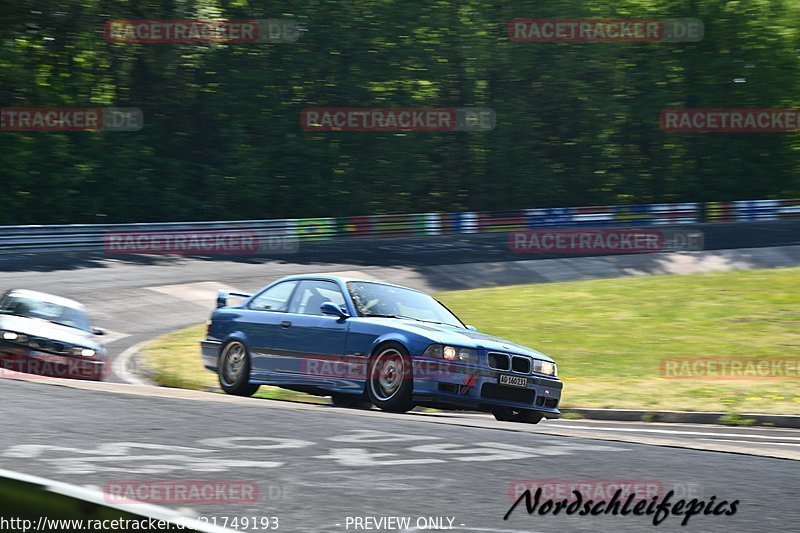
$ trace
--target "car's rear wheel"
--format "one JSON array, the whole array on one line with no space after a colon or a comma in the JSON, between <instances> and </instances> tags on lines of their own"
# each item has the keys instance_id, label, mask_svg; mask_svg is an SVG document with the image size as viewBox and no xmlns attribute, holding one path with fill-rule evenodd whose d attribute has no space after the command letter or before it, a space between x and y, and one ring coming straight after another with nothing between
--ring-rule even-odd
<instances>
[{"instance_id":1,"label":"car's rear wheel","mask_svg":"<svg viewBox=\"0 0 800 533\"><path fill-rule=\"evenodd\" d=\"M370 401L380 409L393 412L405 412L413 408L412 396L413 384L411 359L406 348L397 342L381 344L370 359L367 383L367 391Z\"/></svg>"},{"instance_id":2,"label":"car's rear wheel","mask_svg":"<svg viewBox=\"0 0 800 533\"><path fill-rule=\"evenodd\" d=\"M496 407L491 411L497 421L506 421L524 423L537 424L543 417L541 413L535 411L524 409L517 409L506 407Z\"/></svg>"},{"instance_id":3,"label":"car's rear wheel","mask_svg":"<svg viewBox=\"0 0 800 533\"><path fill-rule=\"evenodd\" d=\"M220 353L217 367L220 386L228 394L240 396L252 396L259 389L259 385L249 383L250 369L250 357L246 347L242 342L234 340L229 342L224 345Z\"/></svg>"}]
</instances>

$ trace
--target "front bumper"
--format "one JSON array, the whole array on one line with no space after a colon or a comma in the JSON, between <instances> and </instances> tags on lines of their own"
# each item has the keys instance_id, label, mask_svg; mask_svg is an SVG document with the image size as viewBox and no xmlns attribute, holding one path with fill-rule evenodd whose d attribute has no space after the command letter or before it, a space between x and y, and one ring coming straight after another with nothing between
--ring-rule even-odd
<instances>
[{"instance_id":1,"label":"front bumper","mask_svg":"<svg viewBox=\"0 0 800 533\"><path fill-rule=\"evenodd\" d=\"M33 350L18 346L0 345L0 372L5 371L52 377L91 380L104 380L107 376L109 368L105 359L87 358L81 358L74 356L68 356Z\"/></svg>"},{"instance_id":2,"label":"front bumper","mask_svg":"<svg viewBox=\"0 0 800 533\"><path fill-rule=\"evenodd\" d=\"M546 418L558 418L560 414L558 408L564 383L557 379L534 374L520 374L507 371L499 371L482 366L420 358L415 358L413 362L414 366L414 382L413 397L416 404L464 409L490 410L494 407L508 407L516 409L527 409L539 412ZM501 374L527 378L526 388L521 388L499 384L499 378Z\"/></svg>"}]
</instances>

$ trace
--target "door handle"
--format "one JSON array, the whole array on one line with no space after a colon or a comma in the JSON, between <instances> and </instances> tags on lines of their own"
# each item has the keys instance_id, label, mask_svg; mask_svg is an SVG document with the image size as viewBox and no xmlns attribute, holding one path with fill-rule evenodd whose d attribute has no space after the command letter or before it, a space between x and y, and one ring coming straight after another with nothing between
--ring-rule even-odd
<instances>
[{"instance_id":1,"label":"door handle","mask_svg":"<svg viewBox=\"0 0 800 533\"><path fill-rule=\"evenodd\" d=\"M291 327L292 324L291 321L282 321L279 325L283 328L287 328Z\"/></svg>"}]
</instances>

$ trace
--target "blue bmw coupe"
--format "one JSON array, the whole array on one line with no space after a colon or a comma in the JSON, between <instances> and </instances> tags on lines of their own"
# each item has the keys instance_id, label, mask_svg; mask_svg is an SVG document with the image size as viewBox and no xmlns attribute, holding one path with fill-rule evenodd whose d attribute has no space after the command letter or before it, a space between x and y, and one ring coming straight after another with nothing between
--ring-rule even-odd
<instances>
[{"instance_id":1,"label":"blue bmw coupe","mask_svg":"<svg viewBox=\"0 0 800 533\"><path fill-rule=\"evenodd\" d=\"M220 385L227 394L252 396L262 384L331 397L335 405L350 406L368 401L385 411L404 412L418 405L437 408L491 411L498 420L537 423L543 418L557 418L562 386L554 360L537 351L499 338L477 332L474 327L463 324L449 309L432 297L417 290L378 281L326 275L305 275L280 278L253 295L220 291L201 349L204 366L218 374ZM230 296L244 298L236 306L227 303Z\"/></svg>"}]
</instances>

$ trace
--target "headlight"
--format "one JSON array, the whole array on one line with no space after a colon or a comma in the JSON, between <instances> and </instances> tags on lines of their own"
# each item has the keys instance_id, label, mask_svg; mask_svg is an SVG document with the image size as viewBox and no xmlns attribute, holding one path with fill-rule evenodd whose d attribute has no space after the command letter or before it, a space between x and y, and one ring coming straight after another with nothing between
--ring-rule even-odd
<instances>
[{"instance_id":1,"label":"headlight","mask_svg":"<svg viewBox=\"0 0 800 533\"><path fill-rule=\"evenodd\" d=\"M79 347L72 347L72 355L79 356L87 357L91 357L95 355L95 350L87 348Z\"/></svg>"},{"instance_id":2,"label":"headlight","mask_svg":"<svg viewBox=\"0 0 800 533\"><path fill-rule=\"evenodd\" d=\"M478 355L477 350L468 348L445 345L434 344L427 348L423 355L424 357L441 358L451 361L457 360L459 361L477 364L478 362Z\"/></svg>"},{"instance_id":3,"label":"headlight","mask_svg":"<svg viewBox=\"0 0 800 533\"><path fill-rule=\"evenodd\" d=\"M478 355L477 350L473 349L465 348L457 348L458 358L460 361L478 364Z\"/></svg>"},{"instance_id":4,"label":"headlight","mask_svg":"<svg viewBox=\"0 0 800 533\"><path fill-rule=\"evenodd\" d=\"M25 343L28 341L28 337L25 335L10 331L2 331L1 335L4 340L11 341L19 343Z\"/></svg>"},{"instance_id":5,"label":"headlight","mask_svg":"<svg viewBox=\"0 0 800 533\"><path fill-rule=\"evenodd\" d=\"M424 357L437 358L443 358L443 346L438 344L434 344L429 346L423 354Z\"/></svg>"},{"instance_id":6,"label":"headlight","mask_svg":"<svg viewBox=\"0 0 800 533\"><path fill-rule=\"evenodd\" d=\"M534 373L538 373L547 375L555 377L557 374L557 369L556 365L552 362L534 359L533 364L532 370Z\"/></svg>"}]
</instances>

